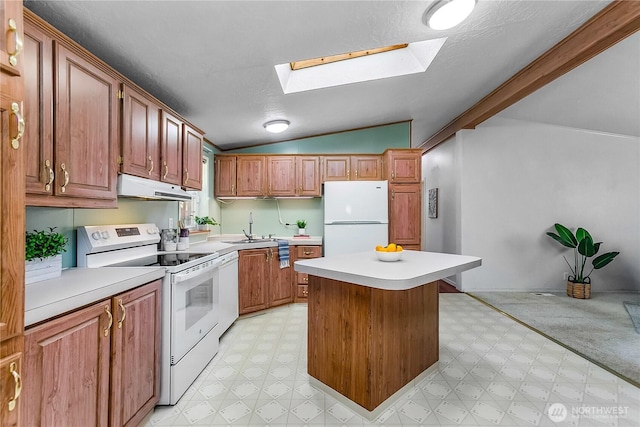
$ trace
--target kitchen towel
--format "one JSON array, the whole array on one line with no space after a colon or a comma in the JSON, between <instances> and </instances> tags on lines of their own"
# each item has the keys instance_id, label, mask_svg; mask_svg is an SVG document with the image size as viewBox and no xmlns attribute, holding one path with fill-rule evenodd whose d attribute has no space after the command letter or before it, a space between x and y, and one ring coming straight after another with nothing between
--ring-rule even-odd
<instances>
[{"instance_id":1,"label":"kitchen towel","mask_svg":"<svg viewBox=\"0 0 640 427\"><path fill-rule=\"evenodd\" d=\"M280 263L280 269L285 268L290 266L289 261L289 242L286 240L277 240L278 246L278 252Z\"/></svg>"}]
</instances>

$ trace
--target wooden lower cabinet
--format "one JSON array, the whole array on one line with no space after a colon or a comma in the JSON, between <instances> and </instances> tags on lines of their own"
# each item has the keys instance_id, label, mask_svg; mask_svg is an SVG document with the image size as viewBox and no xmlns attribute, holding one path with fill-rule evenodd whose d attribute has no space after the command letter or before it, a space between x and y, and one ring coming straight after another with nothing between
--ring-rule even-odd
<instances>
[{"instance_id":1,"label":"wooden lower cabinet","mask_svg":"<svg viewBox=\"0 0 640 427\"><path fill-rule=\"evenodd\" d=\"M159 398L159 376L161 284L159 280L30 328L25 333L25 366L23 378L23 401L21 415L24 426L136 426L152 410Z\"/></svg>"},{"instance_id":2,"label":"wooden lower cabinet","mask_svg":"<svg viewBox=\"0 0 640 427\"><path fill-rule=\"evenodd\" d=\"M22 353L18 352L7 356L0 359L0 426L5 427L26 425L21 422L20 417L21 408L23 407L21 393L22 376L24 371L22 368Z\"/></svg>"},{"instance_id":3,"label":"wooden lower cabinet","mask_svg":"<svg viewBox=\"0 0 640 427\"><path fill-rule=\"evenodd\" d=\"M279 249L275 248L252 249L239 251L239 314L245 314L288 303L293 301L293 296L291 282L292 267L280 268L277 254Z\"/></svg>"},{"instance_id":4,"label":"wooden lower cabinet","mask_svg":"<svg viewBox=\"0 0 640 427\"><path fill-rule=\"evenodd\" d=\"M307 302L308 294L308 273L293 272L293 284L295 291L295 302ZM322 256L322 246L318 245L302 245L298 246L294 246L295 250L292 251L292 257L291 261L292 265L296 260L317 258Z\"/></svg>"}]
</instances>

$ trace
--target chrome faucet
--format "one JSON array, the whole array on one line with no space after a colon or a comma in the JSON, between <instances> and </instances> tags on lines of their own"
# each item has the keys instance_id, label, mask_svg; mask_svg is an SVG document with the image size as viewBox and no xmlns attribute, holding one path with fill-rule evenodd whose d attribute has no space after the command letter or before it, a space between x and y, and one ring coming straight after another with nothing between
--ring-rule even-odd
<instances>
[{"instance_id":1,"label":"chrome faucet","mask_svg":"<svg viewBox=\"0 0 640 427\"><path fill-rule=\"evenodd\" d=\"M244 233L248 240L252 240L253 236L252 231L253 218L252 217L252 212L250 212L249 219L249 231L248 235L247 233L243 228L243 233Z\"/></svg>"}]
</instances>

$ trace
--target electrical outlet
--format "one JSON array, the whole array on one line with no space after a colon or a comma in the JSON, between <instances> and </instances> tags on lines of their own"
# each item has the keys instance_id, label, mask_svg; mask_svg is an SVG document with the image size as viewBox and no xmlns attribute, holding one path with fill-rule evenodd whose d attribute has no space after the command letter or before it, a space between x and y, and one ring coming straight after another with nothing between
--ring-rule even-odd
<instances>
[{"instance_id":1,"label":"electrical outlet","mask_svg":"<svg viewBox=\"0 0 640 427\"><path fill-rule=\"evenodd\" d=\"M566 282L568 279L569 274L568 272L564 272L563 274L563 278Z\"/></svg>"},{"instance_id":2,"label":"electrical outlet","mask_svg":"<svg viewBox=\"0 0 640 427\"><path fill-rule=\"evenodd\" d=\"M169 218L168 224L168 228L171 229L175 228L174 227L174 218Z\"/></svg>"}]
</instances>

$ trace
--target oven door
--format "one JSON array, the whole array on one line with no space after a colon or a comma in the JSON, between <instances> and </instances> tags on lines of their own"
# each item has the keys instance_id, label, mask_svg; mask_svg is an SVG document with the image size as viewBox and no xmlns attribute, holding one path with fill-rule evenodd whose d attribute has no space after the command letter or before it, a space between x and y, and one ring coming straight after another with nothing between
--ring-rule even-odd
<instances>
[{"instance_id":1,"label":"oven door","mask_svg":"<svg viewBox=\"0 0 640 427\"><path fill-rule=\"evenodd\" d=\"M171 275L171 291L172 295L171 304L171 364L174 365L210 331L218 324L219 310L219 261L215 261L209 266L202 269L189 269L183 272L179 272Z\"/></svg>"}]
</instances>

